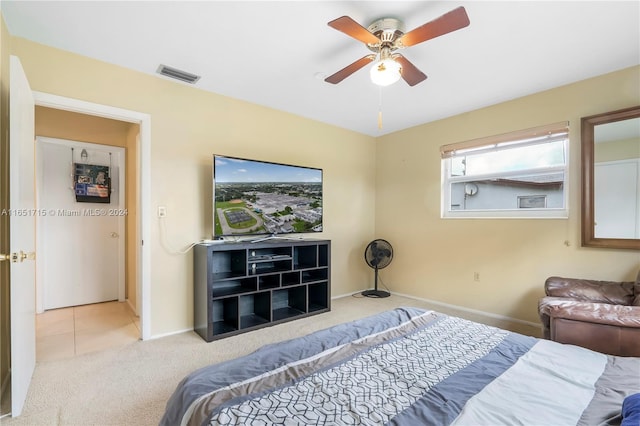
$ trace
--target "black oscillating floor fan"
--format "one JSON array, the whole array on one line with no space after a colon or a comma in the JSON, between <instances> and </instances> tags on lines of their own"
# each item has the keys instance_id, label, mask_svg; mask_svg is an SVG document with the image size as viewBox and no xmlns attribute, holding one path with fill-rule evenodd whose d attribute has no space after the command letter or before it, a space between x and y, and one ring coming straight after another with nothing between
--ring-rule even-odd
<instances>
[{"instance_id":1,"label":"black oscillating floor fan","mask_svg":"<svg viewBox=\"0 0 640 426\"><path fill-rule=\"evenodd\" d=\"M378 290L378 270L384 268L390 264L393 257L393 249L391 245L388 241L381 239L376 239L367 245L364 255L367 265L375 269L375 275L374 290L367 290L360 293L364 296L381 298L390 296L389 292L381 290Z\"/></svg>"}]
</instances>

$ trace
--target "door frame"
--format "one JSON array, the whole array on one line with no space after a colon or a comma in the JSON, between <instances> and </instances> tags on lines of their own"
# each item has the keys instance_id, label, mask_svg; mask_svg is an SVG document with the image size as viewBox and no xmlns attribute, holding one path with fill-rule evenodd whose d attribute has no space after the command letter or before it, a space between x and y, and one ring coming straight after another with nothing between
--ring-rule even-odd
<instances>
[{"instance_id":1,"label":"door frame","mask_svg":"<svg viewBox=\"0 0 640 426\"><path fill-rule=\"evenodd\" d=\"M36 205L40 211L42 189L44 182L43 170L44 162L42 152L44 148L43 144L57 145L72 148L74 147L79 150L83 148L93 151L117 153L119 158L118 169L118 178L117 201L120 208L124 208L126 196L125 192L126 184L125 176L126 152L124 147L107 145L96 143L36 135L36 144L35 148L36 156ZM125 216L117 214L117 232L119 236L118 247L118 264L117 279L118 301L125 302L125 246L128 238L135 237L135 232L128 236L125 230ZM41 256L36 257L36 313L44 313L47 287L45 282L43 262L39 261ZM36 232L36 252L41 253L44 239L43 232ZM43 230L42 217L39 213L36 217L36 229Z\"/></svg>"},{"instance_id":2,"label":"door frame","mask_svg":"<svg viewBox=\"0 0 640 426\"><path fill-rule=\"evenodd\" d=\"M37 91L33 91L35 105L127 122L138 124L140 129L137 146L138 171L137 176L137 184L138 224L140 240L138 247L139 255L139 262L137 266L138 276L136 290L138 297L141 334L141 340L151 339L150 279L150 220L150 198L151 190L150 167L151 139L151 116L145 113L99 104Z\"/></svg>"}]
</instances>

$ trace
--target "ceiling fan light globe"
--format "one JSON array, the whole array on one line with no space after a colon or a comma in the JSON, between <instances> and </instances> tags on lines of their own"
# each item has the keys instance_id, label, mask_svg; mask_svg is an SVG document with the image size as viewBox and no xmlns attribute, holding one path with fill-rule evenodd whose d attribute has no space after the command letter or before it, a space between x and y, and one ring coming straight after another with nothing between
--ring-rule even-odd
<instances>
[{"instance_id":1,"label":"ceiling fan light globe","mask_svg":"<svg viewBox=\"0 0 640 426\"><path fill-rule=\"evenodd\" d=\"M371 81L375 84L381 86L388 86L398 81L401 77L401 65L393 59L385 59L375 63L370 70Z\"/></svg>"}]
</instances>

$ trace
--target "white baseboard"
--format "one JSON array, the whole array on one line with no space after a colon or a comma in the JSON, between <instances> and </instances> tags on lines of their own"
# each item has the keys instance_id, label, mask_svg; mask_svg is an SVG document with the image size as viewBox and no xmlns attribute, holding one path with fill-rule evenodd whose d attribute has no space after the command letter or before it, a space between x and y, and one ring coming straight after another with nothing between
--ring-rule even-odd
<instances>
[{"instance_id":1,"label":"white baseboard","mask_svg":"<svg viewBox=\"0 0 640 426\"><path fill-rule=\"evenodd\" d=\"M516 318L506 316L460 306L437 301L423 298L416 297L411 295L395 292L391 292L392 294L404 297L447 308L461 311L498 320L507 321L532 327L540 328L541 324Z\"/></svg>"},{"instance_id":2,"label":"white baseboard","mask_svg":"<svg viewBox=\"0 0 640 426\"><path fill-rule=\"evenodd\" d=\"M171 332L158 334L153 335L146 339L144 340L152 340L160 338L166 337L183 333L188 332L194 331L193 328L186 328L188 329L179 330Z\"/></svg>"},{"instance_id":3,"label":"white baseboard","mask_svg":"<svg viewBox=\"0 0 640 426\"><path fill-rule=\"evenodd\" d=\"M411 299L446 308L480 316L497 320L510 322L536 328L541 328L541 324L516 318L506 316L469 308L461 306L424 298L417 297L412 295L396 292L390 292L391 294ZM335 296L332 296L332 299L337 299L354 295L362 292L363 290L353 292Z\"/></svg>"},{"instance_id":4,"label":"white baseboard","mask_svg":"<svg viewBox=\"0 0 640 426\"><path fill-rule=\"evenodd\" d=\"M360 293L364 290L360 290L349 293L342 294L340 295L332 296L331 299L333 300L342 298L347 297L354 296L352 295Z\"/></svg>"}]
</instances>

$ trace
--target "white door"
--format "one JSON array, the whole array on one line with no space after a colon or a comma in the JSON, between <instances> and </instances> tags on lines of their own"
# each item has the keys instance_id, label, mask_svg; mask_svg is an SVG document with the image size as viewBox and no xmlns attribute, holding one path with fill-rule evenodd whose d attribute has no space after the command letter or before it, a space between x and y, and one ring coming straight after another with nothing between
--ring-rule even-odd
<instances>
[{"instance_id":1,"label":"white door","mask_svg":"<svg viewBox=\"0 0 640 426\"><path fill-rule=\"evenodd\" d=\"M10 56L10 169L9 204L12 216L10 220L10 241L11 253L18 257L11 264L10 302L11 308L11 386L12 416L17 416L21 414L35 365L36 356L35 337L35 261L35 225L34 168L34 99L19 59L14 56Z\"/></svg>"},{"instance_id":2,"label":"white door","mask_svg":"<svg viewBox=\"0 0 640 426\"><path fill-rule=\"evenodd\" d=\"M42 213L38 218L38 248L37 275L38 291L42 293L43 310L116 300L124 301L125 200L124 187L124 148L38 136L36 142L37 207ZM106 190L98 197L77 196L74 185L77 172L81 167L80 180L86 178L95 183L106 184L110 178L110 196Z\"/></svg>"}]
</instances>

